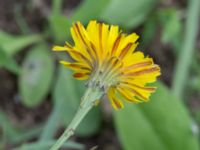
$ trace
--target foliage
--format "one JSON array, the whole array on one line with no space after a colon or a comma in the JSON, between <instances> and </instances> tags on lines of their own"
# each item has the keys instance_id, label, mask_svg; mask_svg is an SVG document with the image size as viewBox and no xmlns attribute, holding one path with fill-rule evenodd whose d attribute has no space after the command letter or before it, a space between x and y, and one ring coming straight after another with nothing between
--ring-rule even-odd
<instances>
[{"instance_id":1,"label":"foliage","mask_svg":"<svg viewBox=\"0 0 200 150\"><path fill-rule=\"evenodd\" d=\"M71 121L77 110L79 106L81 98L84 93L85 89L84 83L80 83L73 79L72 75L71 77L71 72L64 67L60 67L59 70L59 75L56 83L54 92L53 93L53 99L55 103L55 109L59 112L59 116L62 123L67 126ZM97 132L100 126L101 122L101 118L99 108L95 108L89 113L80 125L76 132L77 135L87 136L93 134ZM92 124L90 123L93 122Z\"/></svg>"},{"instance_id":2,"label":"foliage","mask_svg":"<svg viewBox=\"0 0 200 150\"><path fill-rule=\"evenodd\" d=\"M47 46L43 45L38 45L28 52L28 53L24 62L22 66L22 69L20 73L19 82L19 87L20 93L22 97L22 102L25 106L30 107L34 107L40 104L44 98L47 94L50 87L54 71L53 59L52 58Z\"/></svg>"},{"instance_id":3,"label":"foliage","mask_svg":"<svg viewBox=\"0 0 200 150\"><path fill-rule=\"evenodd\" d=\"M145 103L133 106L128 104L125 109L120 112L114 112L114 116L116 121L116 127L120 138L125 149L128 150L136 149L143 150L150 149L148 150L153 150L157 149L162 150L183 150L181 149L190 150L197 150L199 149L197 137L197 133L192 132L192 122L186 110L181 101L176 99L170 92L164 84L160 83L156 84L158 88L157 92L152 95L153 100L145 104ZM127 119L128 115L131 119Z\"/></svg>"},{"instance_id":4,"label":"foliage","mask_svg":"<svg viewBox=\"0 0 200 150\"><path fill-rule=\"evenodd\" d=\"M35 137L39 137L38 141L32 143L19 146L17 150L46 148L54 143L54 137L60 127L67 127L77 109L82 95L83 95L85 85L72 79L70 72L62 67L56 67L57 57L64 57L64 59L71 59L66 56L56 56L51 53L51 47L53 43L63 42L70 38L70 29L72 22L79 21L86 23L91 19L95 19L113 24L118 24L128 32L130 32L138 27L142 33L141 41L144 47L149 45L160 28L161 41L163 45L171 45L173 53L177 59L172 89L168 89L162 81L157 84L158 90L151 98L150 102L144 104L134 105L128 105L125 109L113 113L114 120L114 126L118 134L119 139L124 150L142 150L146 149L153 150L195 150L199 149L198 136L198 132L192 130L195 124L190 120L195 120L199 121L199 109L196 113L195 118L189 117L189 107L183 103L188 91L183 92L186 86L186 82L191 81L189 85L193 91L195 88L199 93L200 73L196 71L198 75L194 77L190 77L189 70L199 70L199 57L193 57L198 27L198 22L200 6L199 0L188 0L188 6L187 11L183 11L176 7L160 8L158 4L162 2L155 0L101 0L97 1L91 0L83 0L76 8L72 10L70 17L68 17L62 13L63 0L52 0L52 8L47 17L45 29L40 34L32 33L25 35L24 34L14 35L0 30L0 67L10 71L18 80L18 91L21 97L20 103L29 109L34 109L50 98L52 105L52 110L46 122L35 127L19 126L14 126L8 114L0 110L0 125L3 133L0 137L0 148L4 149L7 143L18 144L29 140ZM102 124L103 115L98 107L91 111L81 124L77 131L77 135L83 137L89 137L99 132ZM67 143L63 146L77 149L84 149L83 145L76 143ZM27 54L22 58L22 64L17 61L16 56L21 54L22 51ZM182 17L184 12L186 17L186 23L184 24ZM47 39L51 39L50 45Z\"/></svg>"}]
</instances>

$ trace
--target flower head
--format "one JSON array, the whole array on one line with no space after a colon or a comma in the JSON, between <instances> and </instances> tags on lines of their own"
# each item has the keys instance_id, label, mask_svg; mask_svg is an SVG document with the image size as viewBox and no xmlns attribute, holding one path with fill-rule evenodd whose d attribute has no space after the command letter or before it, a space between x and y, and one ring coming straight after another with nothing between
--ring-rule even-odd
<instances>
[{"instance_id":1,"label":"flower head","mask_svg":"<svg viewBox=\"0 0 200 150\"><path fill-rule=\"evenodd\" d=\"M74 61L73 62L59 61L64 65L76 72L72 75L76 78L81 80L88 79L88 86L101 89L107 94L112 104L115 109L121 108L124 106L121 99L134 103L137 103L149 100L150 94L156 90L156 88L147 86L148 83L156 82L156 77L160 75L160 70L159 66L154 64L152 58L145 57L143 53L139 51L135 52L134 51L138 44L137 40L139 35L133 33L129 35L125 34L120 31L118 26L112 25L110 26L106 24L102 23L98 23L95 21L90 21L86 29L80 22L75 23L71 28L71 32L74 43L74 46L73 46L67 42L64 46L54 46L52 50L59 51L65 51L71 56Z\"/></svg>"}]
</instances>

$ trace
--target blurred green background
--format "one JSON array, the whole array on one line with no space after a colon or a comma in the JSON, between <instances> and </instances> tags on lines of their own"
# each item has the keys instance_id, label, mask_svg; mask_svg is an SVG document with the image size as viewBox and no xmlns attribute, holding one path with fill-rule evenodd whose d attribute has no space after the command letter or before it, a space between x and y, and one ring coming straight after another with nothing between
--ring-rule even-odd
<instances>
[{"instance_id":1,"label":"blurred green background","mask_svg":"<svg viewBox=\"0 0 200 150\"><path fill-rule=\"evenodd\" d=\"M86 25L92 19L111 24L117 24L127 33L135 32L140 35L140 44L138 49L142 50L145 54L153 57L156 63L160 65L162 74L157 83L158 88L157 92L152 95L150 102L136 105L127 105L123 110L113 111L108 101L104 98L100 105L91 111L81 124L72 139L63 145L63 149L69 150L73 149L82 150L90 149L105 150L199 150L200 102L200 5L200 0L194 0L81 0L17 0L0 0L0 120L0 150L48 150L71 120L79 105L80 99L85 89L84 82L77 81L71 77L71 72L67 69L58 64L59 58L66 55L57 55L50 50L54 44L63 45L66 40L71 41L69 30L73 22L80 21Z\"/></svg>"}]
</instances>

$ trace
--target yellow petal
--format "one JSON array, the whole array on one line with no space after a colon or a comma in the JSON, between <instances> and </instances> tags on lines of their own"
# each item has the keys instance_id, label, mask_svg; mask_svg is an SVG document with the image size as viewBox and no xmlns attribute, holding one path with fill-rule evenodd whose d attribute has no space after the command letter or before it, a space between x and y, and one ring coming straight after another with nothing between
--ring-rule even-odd
<instances>
[{"instance_id":1,"label":"yellow petal","mask_svg":"<svg viewBox=\"0 0 200 150\"><path fill-rule=\"evenodd\" d=\"M155 82L158 76L161 74L159 66L155 65L152 59L144 56L143 52L134 52L138 44L136 40L140 37L135 33L129 35L125 34L120 31L118 26L113 25L109 26L109 25L92 20L86 28L79 22L74 23L71 29L71 32L74 43L74 46L67 43L63 46L54 46L52 50L59 51L66 51L72 58L75 62L69 62L61 61L61 63L75 71L73 76L79 80L83 80L91 77L100 79L102 83L109 88L107 93L112 105L115 109L124 108L123 101L116 97L121 95L126 100L130 102L137 103L149 100L150 94L154 92L156 88L147 86L148 83Z\"/></svg>"},{"instance_id":2,"label":"yellow petal","mask_svg":"<svg viewBox=\"0 0 200 150\"><path fill-rule=\"evenodd\" d=\"M88 46L86 40L87 40L83 35L83 33L80 26L83 25L79 23L75 23L71 29L72 38L73 38L75 45L74 49L78 50L80 52L88 58L89 58L89 55L86 49Z\"/></svg>"},{"instance_id":3,"label":"yellow petal","mask_svg":"<svg viewBox=\"0 0 200 150\"><path fill-rule=\"evenodd\" d=\"M99 31L97 22L95 20L91 20L93 21L90 21L88 25L86 30L88 34L88 36L89 36L91 41L94 45L97 50L98 53L99 47Z\"/></svg>"},{"instance_id":4,"label":"yellow petal","mask_svg":"<svg viewBox=\"0 0 200 150\"><path fill-rule=\"evenodd\" d=\"M82 63L77 63L79 62L72 63L65 61L60 61L60 63L73 70L77 72L82 72L87 73L91 72L91 69L89 67Z\"/></svg>"},{"instance_id":5,"label":"yellow petal","mask_svg":"<svg viewBox=\"0 0 200 150\"><path fill-rule=\"evenodd\" d=\"M135 52L129 55L125 58L124 58L123 62L124 60L124 64L125 68L127 66L133 65L131 64L136 63L142 61L144 58L144 54L142 52L138 51L136 52Z\"/></svg>"},{"instance_id":6,"label":"yellow petal","mask_svg":"<svg viewBox=\"0 0 200 150\"><path fill-rule=\"evenodd\" d=\"M138 103L142 101L136 99L134 96L135 96L134 93L133 93L129 91L124 88L118 87L117 89L118 91L125 99L126 100L133 103Z\"/></svg>"},{"instance_id":7,"label":"yellow petal","mask_svg":"<svg viewBox=\"0 0 200 150\"><path fill-rule=\"evenodd\" d=\"M123 74L126 76L135 76L133 77L137 76L141 76L148 75L148 76L152 74L157 75L155 74L160 74L160 70L159 66L155 65L152 66L148 68L142 69L138 71L131 72Z\"/></svg>"},{"instance_id":8,"label":"yellow petal","mask_svg":"<svg viewBox=\"0 0 200 150\"><path fill-rule=\"evenodd\" d=\"M62 46L53 46L52 50L55 51L66 51L68 49L66 47Z\"/></svg>"},{"instance_id":9,"label":"yellow petal","mask_svg":"<svg viewBox=\"0 0 200 150\"><path fill-rule=\"evenodd\" d=\"M115 92L116 92L114 88L111 87L108 91L108 96L111 103L114 108L115 110L116 108L116 110L124 107L124 105L121 100L120 100L116 97Z\"/></svg>"},{"instance_id":10,"label":"yellow petal","mask_svg":"<svg viewBox=\"0 0 200 150\"><path fill-rule=\"evenodd\" d=\"M129 43L135 43L136 41L139 37L136 33L133 33L131 34L127 36L126 35L123 41L122 41L121 45L122 49L124 47Z\"/></svg>"},{"instance_id":11,"label":"yellow petal","mask_svg":"<svg viewBox=\"0 0 200 150\"><path fill-rule=\"evenodd\" d=\"M90 60L85 56L81 53L75 50L69 50L67 51L71 57L75 60L79 62L81 62L85 64L87 64L87 66L92 67L92 63L91 60Z\"/></svg>"},{"instance_id":12,"label":"yellow petal","mask_svg":"<svg viewBox=\"0 0 200 150\"><path fill-rule=\"evenodd\" d=\"M79 80L85 80L89 78L89 74L85 73L81 73L77 72L78 73L74 73L73 76L75 78Z\"/></svg>"},{"instance_id":13,"label":"yellow petal","mask_svg":"<svg viewBox=\"0 0 200 150\"><path fill-rule=\"evenodd\" d=\"M113 47L113 45L119 35L119 27L117 26L112 25L111 27L110 25L110 30L108 35L108 39L106 49L110 54Z\"/></svg>"},{"instance_id":14,"label":"yellow petal","mask_svg":"<svg viewBox=\"0 0 200 150\"><path fill-rule=\"evenodd\" d=\"M105 56L107 53L106 47L107 43L108 36L109 30L109 26L102 23L97 24L99 25L99 45L101 53L101 56L99 57L105 57Z\"/></svg>"},{"instance_id":15,"label":"yellow petal","mask_svg":"<svg viewBox=\"0 0 200 150\"><path fill-rule=\"evenodd\" d=\"M144 101L148 101L149 97L151 93L152 92L146 91L142 91L139 89L133 87L129 85L121 84L120 83L120 87L125 89L127 92L131 92L134 96Z\"/></svg>"}]
</instances>

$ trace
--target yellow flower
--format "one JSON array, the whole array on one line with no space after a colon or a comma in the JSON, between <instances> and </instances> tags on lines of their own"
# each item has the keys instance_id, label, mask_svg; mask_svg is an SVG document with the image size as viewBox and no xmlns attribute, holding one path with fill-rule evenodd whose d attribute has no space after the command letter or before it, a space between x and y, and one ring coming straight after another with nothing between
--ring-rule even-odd
<instances>
[{"instance_id":1,"label":"yellow flower","mask_svg":"<svg viewBox=\"0 0 200 150\"><path fill-rule=\"evenodd\" d=\"M154 64L152 58L144 57L143 52L134 52L134 51L138 44L137 40L139 35L133 33L129 35L122 33L118 26L112 25L110 26L106 24L102 23L98 23L95 21L90 21L86 29L80 22L75 23L71 28L71 32L74 43L74 46L66 42L65 46L54 46L52 50L59 51L65 51L71 56L74 61L73 62L59 61L64 65L71 69L75 72L73 76L80 80L89 78L88 82L88 86L101 89L107 94L112 104L115 109L121 108L124 106L121 99L127 100L127 101L135 103L141 102L149 100L150 94L156 90L156 88L147 86L148 83L156 82L156 77L160 75L160 70L159 66Z\"/></svg>"}]
</instances>

